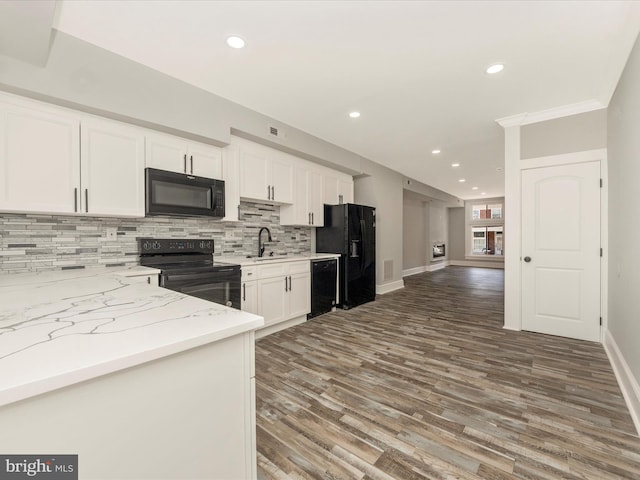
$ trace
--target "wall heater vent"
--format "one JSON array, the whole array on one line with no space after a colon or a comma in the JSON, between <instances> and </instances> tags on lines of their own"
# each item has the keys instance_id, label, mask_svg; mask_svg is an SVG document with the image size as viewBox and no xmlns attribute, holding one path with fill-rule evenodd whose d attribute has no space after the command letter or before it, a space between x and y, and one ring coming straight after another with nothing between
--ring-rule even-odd
<instances>
[{"instance_id":1,"label":"wall heater vent","mask_svg":"<svg viewBox=\"0 0 640 480\"><path fill-rule=\"evenodd\" d=\"M384 273L383 271L383 276L385 281L392 280L393 278L393 269L394 265L393 260L384 260L383 267Z\"/></svg>"}]
</instances>

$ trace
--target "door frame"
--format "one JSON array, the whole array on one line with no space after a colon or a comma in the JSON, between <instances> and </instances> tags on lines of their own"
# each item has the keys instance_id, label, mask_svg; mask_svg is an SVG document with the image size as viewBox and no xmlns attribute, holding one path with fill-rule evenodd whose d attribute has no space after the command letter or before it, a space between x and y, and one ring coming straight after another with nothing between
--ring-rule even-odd
<instances>
[{"instance_id":1,"label":"door frame","mask_svg":"<svg viewBox=\"0 0 640 480\"><path fill-rule=\"evenodd\" d=\"M512 282L517 283L509 294L512 306L517 308L517 315L515 315L515 308L509 308L511 314L507 316L507 308L505 308L505 323L503 328L513 330L522 330L522 263L521 259L522 211L521 199L522 190L521 179L522 171L535 168L565 165L599 161L601 177L603 182L600 198L601 216L600 228L601 236L600 240L603 253L601 259L600 280L601 310L602 324L600 330L600 342L604 342L603 333L607 330L608 294L608 174L607 149L598 149L594 150L584 151L526 159L519 159L519 164L517 169L517 208L511 208L511 229L505 221L505 236L509 236L505 241L513 240L516 244L510 243L506 244L505 255L512 255L512 262L505 262L505 269L510 269L506 274ZM513 228L517 229L514 235L509 235L509 231L513 232ZM516 194L512 189L512 194Z\"/></svg>"}]
</instances>

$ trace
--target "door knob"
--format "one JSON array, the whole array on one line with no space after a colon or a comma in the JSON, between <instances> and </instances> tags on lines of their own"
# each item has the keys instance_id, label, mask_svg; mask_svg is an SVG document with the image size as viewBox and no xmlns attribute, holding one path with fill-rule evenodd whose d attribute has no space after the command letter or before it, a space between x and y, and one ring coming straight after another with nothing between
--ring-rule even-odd
<instances>
[{"instance_id":1,"label":"door knob","mask_svg":"<svg viewBox=\"0 0 640 480\"><path fill-rule=\"evenodd\" d=\"M531 261L531 257L527 256L525 258L524 256L524 261L528 263Z\"/></svg>"}]
</instances>

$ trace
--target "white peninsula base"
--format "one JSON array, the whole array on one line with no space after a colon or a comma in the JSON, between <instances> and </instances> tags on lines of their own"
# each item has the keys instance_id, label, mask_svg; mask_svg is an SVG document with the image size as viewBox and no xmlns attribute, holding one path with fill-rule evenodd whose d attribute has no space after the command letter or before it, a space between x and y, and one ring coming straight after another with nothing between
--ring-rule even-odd
<instances>
[{"instance_id":1,"label":"white peninsula base","mask_svg":"<svg viewBox=\"0 0 640 480\"><path fill-rule=\"evenodd\" d=\"M79 478L108 480L141 479L256 479L255 425L254 332L250 331L22 400L0 407L0 423L3 433L0 437L0 451L4 454L78 454Z\"/></svg>"}]
</instances>

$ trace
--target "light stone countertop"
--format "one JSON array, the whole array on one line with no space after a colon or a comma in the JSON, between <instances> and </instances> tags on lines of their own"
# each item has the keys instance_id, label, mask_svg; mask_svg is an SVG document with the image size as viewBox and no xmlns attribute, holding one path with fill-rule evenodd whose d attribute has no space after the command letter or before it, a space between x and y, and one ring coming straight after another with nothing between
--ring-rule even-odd
<instances>
[{"instance_id":1,"label":"light stone countertop","mask_svg":"<svg viewBox=\"0 0 640 480\"><path fill-rule=\"evenodd\" d=\"M135 282L131 277L159 272L145 267L132 267L117 271L100 268L21 274L0 275L0 406L153 360L259 328L265 323L261 317L145 283Z\"/></svg>"},{"instance_id":2,"label":"light stone countertop","mask_svg":"<svg viewBox=\"0 0 640 480\"><path fill-rule=\"evenodd\" d=\"M259 257L255 256L250 257L242 256L214 256L214 263L217 261L226 263L235 264L242 266L253 266L271 263L286 262L302 261L306 260L310 261L315 260L332 259L336 259L340 257L340 254L322 253L313 253L315 254L297 255L279 255Z\"/></svg>"}]
</instances>

